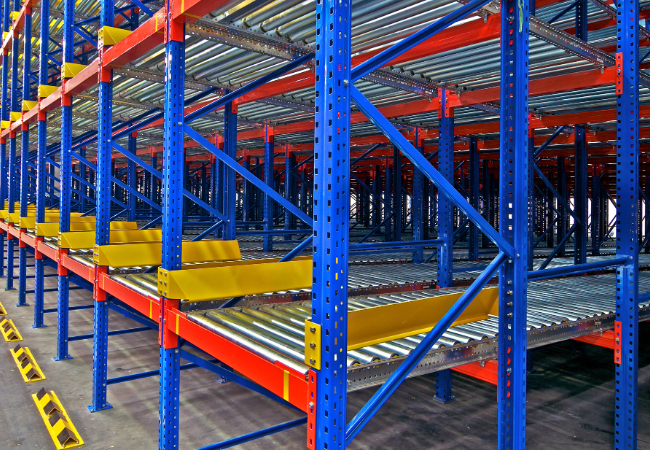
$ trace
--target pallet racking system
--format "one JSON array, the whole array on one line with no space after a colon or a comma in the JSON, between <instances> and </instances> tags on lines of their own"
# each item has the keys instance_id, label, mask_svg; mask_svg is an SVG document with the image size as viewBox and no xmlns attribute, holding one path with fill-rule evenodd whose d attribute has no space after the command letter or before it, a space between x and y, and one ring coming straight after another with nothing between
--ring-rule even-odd
<instances>
[{"instance_id":1,"label":"pallet racking system","mask_svg":"<svg viewBox=\"0 0 650 450\"><path fill-rule=\"evenodd\" d=\"M450 367L497 357L499 400L499 448L524 448L526 432L526 372L528 348L613 328L620 338L616 356L615 448L636 448L638 321L649 318L648 296L639 294L639 250L650 250L650 183L643 184L644 151L640 84L646 100L649 80L638 45L650 43L644 20L649 9L637 0L576 0L429 2L299 1L150 0L47 3L4 1L2 7L0 182L0 249L7 290L13 289L15 249L18 242L18 305L27 306L27 261L34 254L34 327L42 327L44 313L57 312L57 360L69 360L68 343L93 338L93 412L110 408L106 387L154 373L108 379L108 336L157 328L160 347L160 449L178 448L180 371L199 366L306 413L304 418L215 445L232 445L307 423L309 448L346 448L407 376L437 372L436 400L452 401ZM393 357L347 366L343 353L367 355L352 318L364 299L350 298L357 263L379 264L393 252L395 262L423 264L436 271L435 283L448 305L394 365ZM614 269L617 276L583 280L582 291L615 284L615 314L554 322L531 333L531 322L557 315L549 290L561 281L527 281ZM267 292L266 301L304 300L303 348L290 358L261 332L245 335L227 308L237 306L247 315ZM498 273L498 328L478 341L443 343L475 298L485 298ZM382 385L351 421L346 416L346 391L370 385L365 376ZM69 337L68 313L93 307L94 334ZM44 266L58 269L57 311L44 309ZM136 320L142 327L108 332L109 308ZM70 282L93 291L93 305L69 307ZM386 320L372 323L384 338L395 336ZM446 289L459 284L458 267L475 273L464 278L466 289ZM202 301L219 308L208 315L193 312ZM574 314L583 314L588 300L577 295ZM371 289L393 293L419 289L381 286ZM616 227L614 248L603 246ZM156 269L154 289L143 287ZM241 249L259 251L243 260ZM613 250L614 258L596 258ZM573 261L560 260L572 251Z\"/></svg>"}]
</instances>

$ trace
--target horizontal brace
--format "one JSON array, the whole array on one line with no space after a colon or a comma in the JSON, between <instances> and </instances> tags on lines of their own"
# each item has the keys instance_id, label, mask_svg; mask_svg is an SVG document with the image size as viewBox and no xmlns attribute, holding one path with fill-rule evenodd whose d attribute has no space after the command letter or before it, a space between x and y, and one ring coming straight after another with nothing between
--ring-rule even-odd
<instances>
[{"instance_id":1,"label":"horizontal brace","mask_svg":"<svg viewBox=\"0 0 650 450\"><path fill-rule=\"evenodd\" d=\"M91 305L86 305L74 306L68 307L68 311L80 310L85 309L90 309L94 308L94 304L89 304ZM58 308L52 308L50 309L45 309L44 308L43 313L54 313L58 312ZM75 288L76 289L84 289L82 288ZM71 290L74 288L69 289Z\"/></svg>"},{"instance_id":2,"label":"horizontal brace","mask_svg":"<svg viewBox=\"0 0 650 450\"><path fill-rule=\"evenodd\" d=\"M528 280L538 280L556 277L583 273L596 270L612 267L616 267L628 263L628 257L620 257L610 260L590 263L574 265L563 267L533 271L528 271Z\"/></svg>"},{"instance_id":3,"label":"horizontal brace","mask_svg":"<svg viewBox=\"0 0 650 450\"><path fill-rule=\"evenodd\" d=\"M160 369L156 369L158 370L154 370L118 377L108 379L106 383L108 385L116 384L126 382L160 375ZM195 364L186 364L180 366L179 369L181 371L199 367Z\"/></svg>"},{"instance_id":4,"label":"horizontal brace","mask_svg":"<svg viewBox=\"0 0 650 450\"><path fill-rule=\"evenodd\" d=\"M149 331L152 329L148 327L140 327L136 328L110 331L106 334L109 336L113 336L145 331ZM81 335L77 336L69 337L68 341L75 341L89 339L93 338L93 334L88 334L86 335Z\"/></svg>"}]
</instances>

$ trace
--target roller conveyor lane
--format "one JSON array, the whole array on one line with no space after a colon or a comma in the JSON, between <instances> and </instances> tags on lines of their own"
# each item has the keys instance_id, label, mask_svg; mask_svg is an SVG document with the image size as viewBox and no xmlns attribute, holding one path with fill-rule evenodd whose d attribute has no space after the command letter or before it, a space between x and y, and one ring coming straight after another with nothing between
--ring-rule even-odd
<instances>
[{"instance_id":1,"label":"roller conveyor lane","mask_svg":"<svg viewBox=\"0 0 650 450\"><path fill-rule=\"evenodd\" d=\"M528 292L528 339L529 349L613 328L615 313L615 274L530 282ZM293 364L295 368L303 367L307 374L304 364L304 321L311 315L311 305L308 301L254 307L204 310L187 313L187 319L272 363L278 361L284 365ZM417 376L476 361L491 359L497 357L498 319L495 315L486 319L451 327L410 375ZM425 335L420 334L347 351L348 391L361 389L383 383ZM350 311L408 301L462 291L463 287L451 289L355 297L349 299ZM640 320L650 320L650 295L640 295ZM650 292L650 273L640 273L639 292ZM218 358L222 354L212 354Z\"/></svg>"}]
</instances>

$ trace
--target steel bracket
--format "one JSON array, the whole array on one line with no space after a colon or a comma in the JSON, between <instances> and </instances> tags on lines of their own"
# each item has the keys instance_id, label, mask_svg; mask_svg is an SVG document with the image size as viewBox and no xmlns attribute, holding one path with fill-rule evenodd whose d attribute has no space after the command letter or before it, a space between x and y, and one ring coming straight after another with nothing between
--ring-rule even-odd
<instances>
[{"instance_id":1,"label":"steel bracket","mask_svg":"<svg viewBox=\"0 0 650 450\"><path fill-rule=\"evenodd\" d=\"M305 320L305 364L317 370L321 370L321 338L322 340L321 331L321 325L312 322L308 320Z\"/></svg>"}]
</instances>

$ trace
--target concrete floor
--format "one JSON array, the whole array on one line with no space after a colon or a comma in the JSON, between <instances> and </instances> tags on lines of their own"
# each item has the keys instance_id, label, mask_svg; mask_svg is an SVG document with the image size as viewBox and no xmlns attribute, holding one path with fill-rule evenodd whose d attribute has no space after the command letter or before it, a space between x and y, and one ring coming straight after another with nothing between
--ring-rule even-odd
<instances>
[{"instance_id":1,"label":"concrete floor","mask_svg":"<svg viewBox=\"0 0 650 450\"><path fill-rule=\"evenodd\" d=\"M0 343L0 395L0 450L17 448L50 449L55 448L30 396L42 388L56 391L89 449L156 449L158 435L158 381L155 377L109 386L108 398L114 409L93 414L89 413L92 367L92 340L70 343L71 360L57 363L51 358L55 353L56 314L46 314L44 329L32 329L33 310L32 306L16 308L17 292L0 290L0 300L24 337L22 345L30 348L48 380L30 384L24 384L9 351L13 344ZM614 369L612 351L590 346L586 354L577 353L570 341L533 352L534 368L528 380L528 449L613 449L613 403ZM455 373L454 378L456 401L443 406L432 400L435 376L429 376L408 380L358 437L351 449L460 449L495 448L497 441L497 418L496 387ZM300 417L296 412L232 383L219 384L212 374L201 368L182 372L180 420L181 450L193 449ZM109 342L109 378L158 368L158 350L155 331L112 337ZM650 420L650 326L642 323L639 394L639 449L650 449L650 429L644 425ZM306 426L297 428L236 447L242 449L305 448ZM70 312L70 335L92 333L92 309ZM360 409L375 390L371 389L349 395L348 418ZM111 311L111 330L134 327L135 323ZM79 290L71 293L71 305L90 304L92 297L88 291ZM56 292L46 293L46 308L56 307ZM56 277L46 278L46 287L56 287ZM33 295L28 295L28 303L32 304Z\"/></svg>"}]
</instances>

